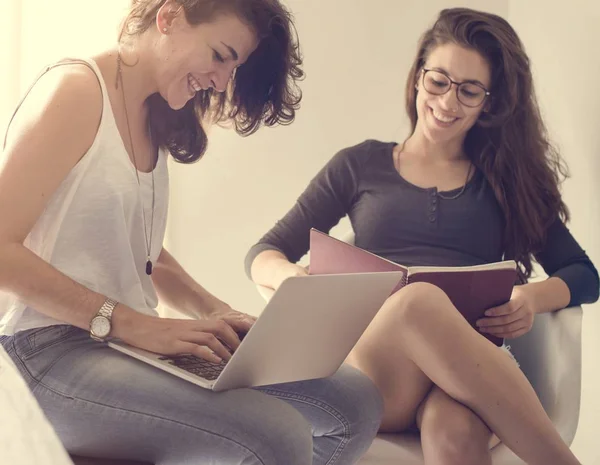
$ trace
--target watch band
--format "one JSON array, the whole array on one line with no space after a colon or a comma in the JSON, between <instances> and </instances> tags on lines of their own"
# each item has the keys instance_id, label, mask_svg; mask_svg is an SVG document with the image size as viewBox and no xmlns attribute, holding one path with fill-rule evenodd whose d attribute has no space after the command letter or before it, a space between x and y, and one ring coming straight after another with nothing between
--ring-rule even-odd
<instances>
[{"instance_id":1,"label":"watch band","mask_svg":"<svg viewBox=\"0 0 600 465\"><path fill-rule=\"evenodd\" d=\"M118 305L118 302L112 299L107 297L103 304L96 314L92 319L90 323L90 337L96 341L100 342L104 342L106 337L110 334L110 329L112 321L112 316L114 308ZM94 332L93 327L94 321L98 318L103 318L108 320L109 328L109 333L105 336L100 336Z\"/></svg>"},{"instance_id":2,"label":"watch band","mask_svg":"<svg viewBox=\"0 0 600 465\"><path fill-rule=\"evenodd\" d=\"M112 299L107 297L105 301L99 310L96 316L102 316L106 318L110 321L111 321L112 315L114 309L118 303L118 302Z\"/></svg>"}]
</instances>

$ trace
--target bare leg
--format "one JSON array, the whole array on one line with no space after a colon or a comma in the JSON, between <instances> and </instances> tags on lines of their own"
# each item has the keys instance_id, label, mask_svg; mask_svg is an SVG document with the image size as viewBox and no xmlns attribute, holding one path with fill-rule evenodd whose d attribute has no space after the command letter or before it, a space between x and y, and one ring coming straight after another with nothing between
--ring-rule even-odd
<instances>
[{"instance_id":1,"label":"bare leg","mask_svg":"<svg viewBox=\"0 0 600 465\"><path fill-rule=\"evenodd\" d=\"M482 420L469 408L457 402L436 386L435 386L421 404L417 413L417 425L421 432L421 441L426 465L492 465L490 448L499 443L497 439Z\"/></svg>"},{"instance_id":2,"label":"bare leg","mask_svg":"<svg viewBox=\"0 0 600 465\"><path fill-rule=\"evenodd\" d=\"M384 400L384 414L379 431L389 433L396 433L404 431L414 426L417 409L433 385L430 379L410 360L399 350L396 339L391 334L397 331L393 327L377 324L371 324L367 329L345 362L350 364L369 376L378 388Z\"/></svg>"},{"instance_id":3,"label":"bare leg","mask_svg":"<svg viewBox=\"0 0 600 465\"><path fill-rule=\"evenodd\" d=\"M496 347L473 330L439 288L423 283L416 283L408 286L388 299L355 348L349 361L370 376L380 388L388 406L396 410L383 418L393 425L389 418L399 414L403 419L396 426L407 427L406 419L416 412L418 406L429 390L419 371L455 400L473 410L504 443L526 462L532 465L563 465L579 464L548 418L530 384L518 367ZM391 391L392 386L400 386L407 381L413 391L423 395L416 405L410 404L420 396L401 396L401 402L395 403ZM412 367L410 373L393 370L394 359L404 366ZM414 363L406 365L405 358ZM418 381L410 379L416 374Z\"/></svg>"}]
</instances>

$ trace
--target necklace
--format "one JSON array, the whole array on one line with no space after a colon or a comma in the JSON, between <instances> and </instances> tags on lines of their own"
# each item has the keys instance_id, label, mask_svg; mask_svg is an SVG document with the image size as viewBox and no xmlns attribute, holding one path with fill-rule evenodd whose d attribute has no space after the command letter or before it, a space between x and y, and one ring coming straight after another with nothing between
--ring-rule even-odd
<instances>
[{"instance_id":1,"label":"necklace","mask_svg":"<svg viewBox=\"0 0 600 465\"><path fill-rule=\"evenodd\" d=\"M442 199L448 200L452 200L456 199L462 195L466 189L472 170L472 163L470 163L465 182L461 189L458 193L453 196L445 196L443 195L439 192L437 192L438 197Z\"/></svg>"},{"instance_id":2,"label":"necklace","mask_svg":"<svg viewBox=\"0 0 600 465\"><path fill-rule=\"evenodd\" d=\"M148 235L147 228L147 224L145 214L145 209L143 203L143 196L141 196L142 212L142 217L144 225L144 233L147 256L146 269L146 273L149 277L153 271L153 264L151 258L151 251L153 227L154 220L155 200L154 169L154 165L151 172L152 184L152 206L151 213L150 230ZM117 54L117 78L115 86L118 89L120 85L129 139L131 147L133 162L137 181L140 192L141 192L141 185L138 170L136 156L133 142L125 97L125 92L122 74L122 59L119 51Z\"/></svg>"},{"instance_id":3,"label":"necklace","mask_svg":"<svg viewBox=\"0 0 600 465\"><path fill-rule=\"evenodd\" d=\"M466 177L465 182L462 187L458 193L452 196L448 196L442 195L436 188L436 195L440 198L446 200L454 200L461 196L465 191L470 178L472 171L473 165L474 164L470 163ZM404 148L406 141L405 141L397 152L397 154L395 157L395 162L396 168L399 172L399 157Z\"/></svg>"}]
</instances>

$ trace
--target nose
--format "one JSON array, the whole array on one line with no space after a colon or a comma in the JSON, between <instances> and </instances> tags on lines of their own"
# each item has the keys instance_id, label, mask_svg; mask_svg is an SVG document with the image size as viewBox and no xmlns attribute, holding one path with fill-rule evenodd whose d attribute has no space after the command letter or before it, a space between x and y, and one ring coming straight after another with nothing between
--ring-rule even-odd
<instances>
[{"instance_id":1,"label":"nose","mask_svg":"<svg viewBox=\"0 0 600 465\"><path fill-rule=\"evenodd\" d=\"M211 78L211 83L214 89L218 92L224 92L226 89L232 73L232 69L224 67L212 73Z\"/></svg>"},{"instance_id":2,"label":"nose","mask_svg":"<svg viewBox=\"0 0 600 465\"><path fill-rule=\"evenodd\" d=\"M450 90L444 94L440 96L440 99L443 104L444 109L456 113L459 107L458 95L457 97L458 88L455 84L451 84Z\"/></svg>"}]
</instances>

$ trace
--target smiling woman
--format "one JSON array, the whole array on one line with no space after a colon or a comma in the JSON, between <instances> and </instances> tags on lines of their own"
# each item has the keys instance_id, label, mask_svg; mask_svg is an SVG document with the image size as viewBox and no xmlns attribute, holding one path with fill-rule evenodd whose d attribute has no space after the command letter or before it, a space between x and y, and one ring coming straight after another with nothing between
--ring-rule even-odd
<instances>
[{"instance_id":1,"label":"smiling woman","mask_svg":"<svg viewBox=\"0 0 600 465\"><path fill-rule=\"evenodd\" d=\"M126 45L150 47L158 59L159 69L155 70L159 85L158 92L149 97L150 121L158 142L164 144L180 162L196 161L206 149L206 136L198 122L210 115L211 122L233 121L238 132L245 135L255 132L261 123L272 125L292 122L302 94L294 82L304 77L300 66L302 62L289 14L278 2L258 0L202 0L177 2L160 0L134 1L130 14L125 20L121 40Z\"/></svg>"},{"instance_id":2,"label":"smiling woman","mask_svg":"<svg viewBox=\"0 0 600 465\"><path fill-rule=\"evenodd\" d=\"M425 464L492 464L491 446L501 441L527 464L579 464L549 419L533 389L508 352L508 346L501 351L478 333L510 339L529 333L536 315L598 300L598 271L567 228L568 211L558 189L565 172L563 161L548 139L535 96L529 59L514 28L501 16L465 8L451 8L440 11L433 25L423 33L406 82L406 108L411 124L409 135L401 144L370 139L340 151L318 172L287 214L248 251L245 270L256 283L276 290L288 277L307 273L296 262L308 252L311 227L327 232L348 215L358 246L402 265L457 266L479 265L511 258L518 262L521 281L506 304L485 311L473 330L443 290L423 283L410 284L387 300L354 348L347 362L368 374L381 390L385 404L380 432L420 432ZM542 282L526 283L536 260L550 277Z\"/></svg>"},{"instance_id":3,"label":"smiling woman","mask_svg":"<svg viewBox=\"0 0 600 465\"><path fill-rule=\"evenodd\" d=\"M111 349L105 342L115 337L137 349L170 356L186 354L223 366L240 344L240 336L251 328L254 318L229 306L198 284L163 247L169 194L168 155L185 164L198 160L206 150L207 138L202 124L231 121L240 134L250 134L263 125L292 123L301 97L296 81L302 77L301 59L290 13L276 0L133 0L117 45L91 58L65 60L48 67L18 105L5 140L6 163L0 171L0 317L0 342L14 361L68 451L75 455L138 460L164 465L191 463L239 463L260 465L354 464L374 437L381 418L381 397L374 384L358 371L346 366L330 378L219 394L157 370ZM159 301L192 319L161 319L156 310Z\"/></svg>"}]
</instances>

